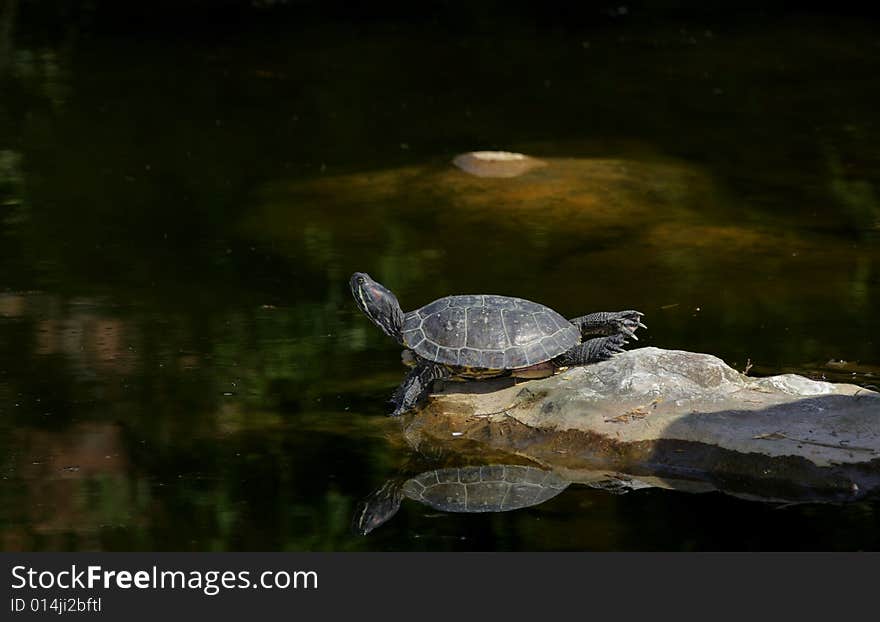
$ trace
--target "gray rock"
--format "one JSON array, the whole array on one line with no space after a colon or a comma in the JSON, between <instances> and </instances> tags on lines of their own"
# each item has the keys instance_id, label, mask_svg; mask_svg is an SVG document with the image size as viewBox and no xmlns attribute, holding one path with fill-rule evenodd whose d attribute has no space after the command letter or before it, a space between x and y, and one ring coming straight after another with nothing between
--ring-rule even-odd
<instances>
[{"instance_id":1,"label":"gray rock","mask_svg":"<svg viewBox=\"0 0 880 622\"><path fill-rule=\"evenodd\" d=\"M735 494L785 500L845 500L860 497L880 485L880 394L859 386L816 381L792 374L761 378L746 377L711 355L651 348L633 350L602 363L570 369L547 379L515 383L511 380L448 384L433 396L424 410L407 421L405 433L411 445L442 445L445 451L478 452L491 449L522 456L564 473L573 481L596 482L596 472L623 474L654 485L703 489L721 489Z\"/></svg>"}]
</instances>

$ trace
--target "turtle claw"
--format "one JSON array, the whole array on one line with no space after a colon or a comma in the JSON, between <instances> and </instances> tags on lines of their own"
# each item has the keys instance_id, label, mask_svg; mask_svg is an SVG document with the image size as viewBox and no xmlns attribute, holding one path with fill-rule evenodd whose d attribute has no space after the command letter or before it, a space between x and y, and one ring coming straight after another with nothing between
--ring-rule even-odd
<instances>
[{"instance_id":1,"label":"turtle claw","mask_svg":"<svg viewBox=\"0 0 880 622\"><path fill-rule=\"evenodd\" d=\"M593 337L619 335L636 340L635 332L640 328L647 328L641 321L644 313L634 310L626 310L613 312L600 312L572 319L571 322L581 330L582 339L588 339Z\"/></svg>"},{"instance_id":2,"label":"turtle claw","mask_svg":"<svg viewBox=\"0 0 880 622\"><path fill-rule=\"evenodd\" d=\"M629 338L636 340L639 340L635 333L638 328L646 326L642 323L629 319L624 319L619 321L619 332Z\"/></svg>"},{"instance_id":3,"label":"turtle claw","mask_svg":"<svg viewBox=\"0 0 880 622\"><path fill-rule=\"evenodd\" d=\"M606 349L614 355L619 354L625 352L624 346L627 345L626 338L618 336L617 338L611 337L606 345Z\"/></svg>"},{"instance_id":4,"label":"turtle claw","mask_svg":"<svg viewBox=\"0 0 880 622\"><path fill-rule=\"evenodd\" d=\"M640 328L647 329L647 326L640 320L645 314L641 312L633 310L620 312L621 319L618 320L620 327L620 332L627 337L637 341L639 340L635 333Z\"/></svg>"},{"instance_id":5,"label":"turtle claw","mask_svg":"<svg viewBox=\"0 0 880 622\"><path fill-rule=\"evenodd\" d=\"M388 416L395 417L402 415L405 411L401 403L397 403L399 402L394 399L392 399L387 402L388 406L394 407L392 411L388 413Z\"/></svg>"},{"instance_id":6,"label":"turtle claw","mask_svg":"<svg viewBox=\"0 0 880 622\"><path fill-rule=\"evenodd\" d=\"M428 396L433 380L450 376L447 368L428 362L421 362L414 367L394 392L390 401L395 407L390 416L397 417L402 415L414 408Z\"/></svg>"},{"instance_id":7,"label":"turtle claw","mask_svg":"<svg viewBox=\"0 0 880 622\"><path fill-rule=\"evenodd\" d=\"M631 339L635 341L638 341L639 339L634 333L632 330L623 330L620 334L624 335L626 338Z\"/></svg>"}]
</instances>

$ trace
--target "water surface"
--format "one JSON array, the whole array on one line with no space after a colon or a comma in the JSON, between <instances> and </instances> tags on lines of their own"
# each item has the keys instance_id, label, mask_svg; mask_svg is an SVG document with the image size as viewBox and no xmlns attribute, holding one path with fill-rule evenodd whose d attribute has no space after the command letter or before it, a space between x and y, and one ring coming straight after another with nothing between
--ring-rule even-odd
<instances>
[{"instance_id":1,"label":"water surface","mask_svg":"<svg viewBox=\"0 0 880 622\"><path fill-rule=\"evenodd\" d=\"M403 374L398 348L358 313L346 288L351 271L365 270L394 290L407 310L451 293L501 293L539 300L572 317L595 310L637 308L649 314L642 344L709 352L752 374L795 372L868 386L880 384L880 184L880 39L871 21L815 17L623 21L563 30L520 24L493 35L401 22L258 25L244 31L123 37L104 34L50 38L22 27L3 49L0 130L0 546L6 550L650 550L878 549L880 509L876 502L779 508L713 493L698 495L650 489L619 495L574 485L543 505L503 514L446 515L407 500L393 519L364 538L349 530L355 505L387 479L418 468L384 402ZM448 164L455 154L476 149L521 150L554 164L530 179L474 181Z\"/></svg>"}]
</instances>

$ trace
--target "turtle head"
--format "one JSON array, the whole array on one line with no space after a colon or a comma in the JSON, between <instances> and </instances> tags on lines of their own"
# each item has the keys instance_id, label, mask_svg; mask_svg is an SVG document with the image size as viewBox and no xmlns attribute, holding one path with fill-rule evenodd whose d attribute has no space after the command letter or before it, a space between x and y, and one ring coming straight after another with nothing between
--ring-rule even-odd
<instances>
[{"instance_id":1,"label":"turtle head","mask_svg":"<svg viewBox=\"0 0 880 622\"><path fill-rule=\"evenodd\" d=\"M387 334L402 343L402 336L401 332L404 319L404 314L395 295L382 285L374 280L367 273L355 272L350 279L351 291L357 305L364 314Z\"/></svg>"},{"instance_id":2,"label":"turtle head","mask_svg":"<svg viewBox=\"0 0 880 622\"><path fill-rule=\"evenodd\" d=\"M403 480L398 479L391 479L359 504L352 521L352 529L356 534L366 535L386 522L396 514L400 507L404 495L402 489Z\"/></svg>"}]
</instances>

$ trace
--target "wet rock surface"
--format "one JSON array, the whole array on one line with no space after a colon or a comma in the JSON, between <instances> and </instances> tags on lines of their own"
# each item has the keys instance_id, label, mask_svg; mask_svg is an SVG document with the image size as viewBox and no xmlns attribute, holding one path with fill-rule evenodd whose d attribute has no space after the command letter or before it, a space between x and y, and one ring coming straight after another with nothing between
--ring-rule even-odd
<instances>
[{"instance_id":1,"label":"wet rock surface","mask_svg":"<svg viewBox=\"0 0 880 622\"><path fill-rule=\"evenodd\" d=\"M570 369L548 379L514 383L511 379L465 383L448 383L440 388L422 411L405 421L405 434L411 446L473 455L482 451L503 451L552 468L572 481L603 487L637 488L648 485L693 491L720 490L741 496L781 501L859 499L880 487L880 394L859 386L816 381L792 374L760 378L746 377L711 355L642 347L599 364Z\"/></svg>"}]
</instances>

